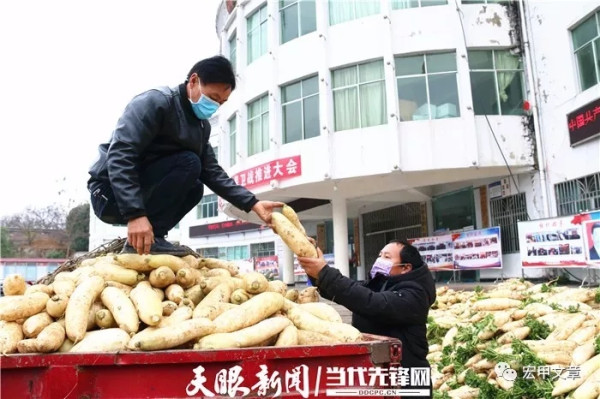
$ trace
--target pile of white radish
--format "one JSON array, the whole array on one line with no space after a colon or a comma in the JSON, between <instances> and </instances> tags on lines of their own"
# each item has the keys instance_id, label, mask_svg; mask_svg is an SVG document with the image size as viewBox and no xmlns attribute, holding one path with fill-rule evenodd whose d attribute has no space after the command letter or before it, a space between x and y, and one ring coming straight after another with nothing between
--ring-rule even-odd
<instances>
[{"instance_id":1,"label":"pile of white radish","mask_svg":"<svg viewBox=\"0 0 600 399\"><path fill-rule=\"evenodd\" d=\"M361 341L361 333L350 325L344 323L334 307L321 302L315 288L310 287L301 291L290 289L280 280L269 281L259 272L241 274L231 261L197 258L191 255L182 258L169 255L110 254L84 261L73 272L59 272L50 285L39 284L27 287L20 275L10 275L4 281L5 297L0 297L0 354L23 353L146 351L173 349L218 349L263 346L282 346L330 344Z\"/></svg>"},{"instance_id":2,"label":"pile of white radish","mask_svg":"<svg viewBox=\"0 0 600 399\"><path fill-rule=\"evenodd\" d=\"M509 280L488 291L481 290L457 292L446 286L438 289L438 296L428 319L429 360L432 367L434 398L487 399L527 399L550 398L600 399L600 289L555 287L550 284L534 284L520 280ZM496 365L506 363L517 373L515 378Z\"/></svg>"}]
</instances>

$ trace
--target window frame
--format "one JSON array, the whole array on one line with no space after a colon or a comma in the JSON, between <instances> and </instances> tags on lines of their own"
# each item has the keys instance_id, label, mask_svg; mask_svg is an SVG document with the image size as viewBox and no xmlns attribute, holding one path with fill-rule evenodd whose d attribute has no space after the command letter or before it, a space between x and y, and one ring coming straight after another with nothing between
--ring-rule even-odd
<instances>
[{"instance_id":1,"label":"window frame","mask_svg":"<svg viewBox=\"0 0 600 399\"><path fill-rule=\"evenodd\" d=\"M331 71L332 79L332 89L331 89L333 100L334 124L334 131L340 131L356 129L360 129L384 125L387 123L385 119L387 108L387 97L385 97L385 102L383 110L384 121L382 124L369 126L363 126L361 107L360 87L371 84L383 82L384 95L387 96L387 89L385 79L385 69L382 78L378 79L361 82L360 77L360 66L377 62L381 62L382 67L384 68L383 59L375 59L334 69ZM359 126L348 128L349 129L338 130L335 118L335 92L349 89L355 89L357 94L358 125ZM333 83L334 79L334 73L351 68L355 68L356 78L356 83L343 86L335 87Z\"/></svg>"},{"instance_id":2,"label":"window frame","mask_svg":"<svg viewBox=\"0 0 600 399\"><path fill-rule=\"evenodd\" d=\"M577 75L578 86L581 93L596 86L600 83L600 55L596 45L597 40L600 47L600 11L596 10L593 14L581 20L569 30L571 37L571 45L573 49L573 54ZM596 83L584 89L582 79L581 70L577 55L578 52L584 50L582 49L591 44L594 62L595 76ZM590 40L576 48L574 39L574 31L582 25L594 17L596 24L596 36Z\"/></svg>"},{"instance_id":3,"label":"window frame","mask_svg":"<svg viewBox=\"0 0 600 399\"><path fill-rule=\"evenodd\" d=\"M498 109L498 114L479 114L475 113L475 108L473 104L473 111L476 116L492 115L505 116L520 116L524 115L524 112L518 115L506 114L502 114L502 104L500 94L498 75L499 72L518 72L520 75L522 92L521 93L521 102L523 103L526 98L526 90L524 76L523 58L519 56L519 61L522 69L498 69L496 66L496 53L499 51L511 52L507 49L503 50L495 49L488 50L478 49L467 49L467 59L469 56L469 52L492 52L492 69L472 69L469 64L469 78L472 84L471 72L494 72L494 80L495 92Z\"/></svg>"},{"instance_id":4,"label":"window frame","mask_svg":"<svg viewBox=\"0 0 600 399\"><path fill-rule=\"evenodd\" d=\"M229 260L229 261L240 260L244 260L249 258L249 245L235 245L231 246L218 247L218 259ZM236 255L236 251L239 251L239 259ZM230 257L230 253L234 254Z\"/></svg>"},{"instance_id":5,"label":"window frame","mask_svg":"<svg viewBox=\"0 0 600 399\"><path fill-rule=\"evenodd\" d=\"M250 244L250 257L254 258L255 257L262 257L273 256L276 254L275 243L273 240L268 242L254 243ZM265 248L266 245L269 248Z\"/></svg>"},{"instance_id":6,"label":"window frame","mask_svg":"<svg viewBox=\"0 0 600 399\"><path fill-rule=\"evenodd\" d=\"M237 162L237 115L235 114L228 120L229 130L228 138L229 146L229 160L230 166L234 166ZM232 126L235 128L232 130Z\"/></svg>"},{"instance_id":7,"label":"window frame","mask_svg":"<svg viewBox=\"0 0 600 399\"><path fill-rule=\"evenodd\" d=\"M461 0L461 4L464 5L475 5L482 4L486 5L491 4L497 4L508 3L514 0L465 0Z\"/></svg>"},{"instance_id":8,"label":"window frame","mask_svg":"<svg viewBox=\"0 0 600 399\"><path fill-rule=\"evenodd\" d=\"M248 142L247 151L248 157L264 152L270 149L269 138L270 138L269 123L269 93L265 93L265 94L248 103L247 104L247 118L248 134L247 132ZM257 118L260 119L261 148L261 150L256 152L250 152L250 146L252 141L250 136L251 130L251 122ZM257 116L250 117L250 107L257 102L262 101L266 99L267 106L264 112L261 110ZM262 145L264 137L262 137L263 133L263 116L267 114L267 129L266 148L262 148Z\"/></svg>"},{"instance_id":9,"label":"window frame","mask_svg":"<svg viewBox=\"0 0 600 399\"><path fill-rule=\"evenodd\" d=\"M212 258L214 259L218 258L218 252L219 248L217 247L209 247L205 248L200 248L195 251L202 257L205 258ZM217 252L214 255L213 252Z\"/></svg>"},{"instance_id":10,"label":"window frame","mask_svg":"<svg viewBox=\"0 0 600 399\"><path fill-rule=\"evenodd\" d=\"M373 0L328 0L329 22L328 20L329 26L334 26L339 24L357 20L361 18L371 17L372 16L377 15L382 13L381 5L378 6L378 11L374 13L363 16L357 17L357 3L363 1L370 1L374 4L377 4L377 2ZM339 22L333 23L331 18L332 12L331 8L333 4L336 4L336 2L352 2L353 7L352 8L352 18Z\"/></svg>"},{"instance_id":11,"label":"window frame","mask_svg":"<svg viewBox=\"0 0 600 399\"><path fill-rule=\"evenodd\" d=\"M28 263L26 266L25 273L24 271L23 277L24 277L26 281L36 281L37 279L37 265L35 264Z\"/></svg>"},{"instance_id":12,"label":"window frame","mask_svg":"<svg viewBox=\"0 0 600 399\"><path fill-rule=\"evenodd\" d=\"M501 234L501 246L503 254L520 253L520 247L518 230L517 226L519 221L524 221L528 220L526 193L522 192L510 196L494 198L489 201L490 216L491 226L500 226Z\"/></svg>"},{"instance_id":13,"label":"window frame","mask_svg":"<svg viewBox=\"0 0 600 399\"><path fill-rule=\"evenodd\" d=\"M292 3L285 4L283 0L279 0L280 29L279 40L281 45L282 45L300 37L305 35L316 31L316 2L320 0L296 0ZM298 35L285 41L284 42L283 29L283 11L292 7L297 7L297 27ZM310 31L303 34L302 31L302 7L299 5L303 2L311 2L315 3L315 30Z\"/></svg>"},{"instance_id":14,"label":"window frame","mask_svg":"<svg viewBox=\"0 0 600 399\"><path fill-rule=\"evenodd\" d=\"M237 73L237 33L235 30L228 40L229 46L229 59L232 65L234 73Z\"/></svg>"},{"instance_id":15,"label":"window frame","mask_svg":"<svg viewBox=\"0 0 600 399\"><path fill-rule=\"evenodd\" d=\"M446 2L443 4L423 5L423 1L428 1L430 0L411 0L413 1L417 1L418 5L414 7L398 8L395 7L395 2L391 1L391 8L393 11L398 10L402 10L415 8L419 8L435 6L445 6L449 5L448 0L442 0Z\"/></svg>"},{"instance_id":16,"label":"window frame","mask_svg":"<svg viewBox=\"0 0 600 399\"><path fill-rule=\"evenodd\" d=\"M267 54L268 46L268 26L266 29L267 31L264 33L265 37L263 38L263 24L266 25L268 21L267 6L266 2L261 5L257 7L255 11L254 11L246 17L246 26L248 26L250 19L254 17L258 14L259 18L257 26L253 30L248 29L246 34L247 42L247 65L251 65L250 64L266 54ZM264 52L261 52L256 58L252 58L252 53L249 47L252 44L251 35L258 33L257 34L261 35L259 36L261 47L264 39L265 47ZM265 12L265 19L261 21L260 16L264 8Z\"/></svg>"},{"instance_id":17,"label":"window frame","mask_svg":"<svg viewBox=\"0 0 600 399\"><path fill-rule=\"evenodd\" d=\"M555 198L556 202L557 214L559 217L572 215L587 211L594 211L600 209L600 172L596 172L591 174L561 182L554 185ZM587 206L582 207L583 203Z\"/></svg>"},{"instance_id":18,"label":"window frame","mask_svg":"<svg viewBox=\"0 0 600 399\"><path fill-rule=\"evenodd\" d=\"M197 219L208 219L216 217L219 215L218 206L218 196L215 194L207 194L202 197L200 202L197 206L197 214L196 212ZM207 214L212 213L211 210L214 203L214 210L215 214L205 215L204 212L204 204L207 208Z\"/></svg>"},{"instance_id":19,"label":"window frame","mask_svg":"<svg viewBox=\"0 0 600 399\"><path fill-rule=\"evenodd\" d=\"M399 79L404 79L420 77L425 77L425 83L428 109L429 121L441 119L461 118L460 105L461 100L458 83L458 74L457 53L456 50L450 51L430 52L413 54L397 55L394 56L394 65L397 59L419 56L423 57L423 64L425 68L425 73L421 74L415 74L398 76L396 68L395 72L396 84L397 87ZM449 75L454 74L456 86L456 91L458 103L456 105L457 111L457 115L455 116L440 118L431 118L431 98L430 91L429 76L434 76ZM434 72L430 73L427 58L428 55L441 55L444 54L454 54L454 70L452 71ZM399 92L398 94L398 106L397 110L399 114L401 113L399 99L400 101ZM416 120L413 118L412 120L402 121L400 122L412 122Z\"/></svg>"},{"instance_id":20,"label":"window frame","mask_svg":"<svg viewBox=\"0 0 600 399\"><path fill-rule=\"evenodd\" d=\"M282 124L282 144L288 144L293 142L306 140L305 121L305 113L304 100L316 96L320 106L320 98L318 74L314 74L288 83L280 87L281 96ZM300 140L291 141L287 141L286 132L286 126L284 117L284 107L298 102L300 102L301 114L302 134ZM290 101L284 102L283 97L283 92L285 88L298 83L300 83L300 97ZM305 96L303 92L303 82L312 78L317 78L317 90L315 93ZM318 105L317 109L317 116L320 121L320 110ZM310 138L318 137L319 133L318 135Z\"/></svg>"}]
</instances>

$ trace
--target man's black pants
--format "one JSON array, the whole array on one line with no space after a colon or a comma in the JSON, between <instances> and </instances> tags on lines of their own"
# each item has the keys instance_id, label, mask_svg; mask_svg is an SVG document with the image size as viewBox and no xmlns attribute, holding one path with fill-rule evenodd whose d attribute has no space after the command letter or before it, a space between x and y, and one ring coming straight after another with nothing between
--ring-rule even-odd
<instances>
[{"instance_id":1,"label":"man's black pants","mask_svg":"<svg viewBox=\"0 0 600 399\"><path fill-rule=\"evenodd\" d=\"M202 200L204 185L200 180L201 162L198 155L190 151L184 151L164 157L142 167L139 175L146 215L153 227L154 235L158 237L164 237L191 210ZM97 217L107 224L125 225L128 221L121 214L115 199L112 186L107 182L98 184L90 184L92 206Z\"/></svg>"}]
</instances>

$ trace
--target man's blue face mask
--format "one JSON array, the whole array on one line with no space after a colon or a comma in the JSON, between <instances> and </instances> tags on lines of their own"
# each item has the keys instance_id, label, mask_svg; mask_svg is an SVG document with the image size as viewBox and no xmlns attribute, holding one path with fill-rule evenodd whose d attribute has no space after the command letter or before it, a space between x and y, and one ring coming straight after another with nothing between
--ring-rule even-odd
<instances>
[{"instance_id":1,"label":"man's blue face mask","mask_svg":"<svg viewBox=\"0 0 600 399\"><path fill-rule=\"evenodd\" d=\"M209 119L219 108L220 104L201 93L201 96L197 102L193 102L190 98L190 102L194 113L199 119Z\"/></svg>"}]
</instances>

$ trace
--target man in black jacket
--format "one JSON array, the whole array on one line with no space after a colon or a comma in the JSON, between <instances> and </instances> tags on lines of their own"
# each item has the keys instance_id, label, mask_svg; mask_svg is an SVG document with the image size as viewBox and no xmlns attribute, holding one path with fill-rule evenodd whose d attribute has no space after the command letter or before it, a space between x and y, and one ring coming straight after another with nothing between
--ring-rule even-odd
<instances>
[{"instance_id":1,"label":"man in black jacket","mask_svg":"<svg viewBox=\"0 0 600 399\"><path fill-rule=\"evenodd\" d=\"M100 158L91 168L88 185L95 214L103 221L110 224L127 224L128 233L123 252L152 253L165 253L182 256L186 251L166 241L164 237L202 198L205 185L218 195L247 212L252 210L269 225L273 208L283 206L282 202L258 201L251 192L234 182L219 165L209 141L211 128L208 120L229 97L236 85L234 72L229 61L225 57L217 56L197 62L189 72L185 82L174 88L164 87L147 91L137 96L129 103L119 121L109 143L99 146Z\"/></svg>"},{"instance_id":2,"label":"man in black jacket","mask_svg":"<svg viewBox=\"0 0 600 399\"><path fill-rule=\"evenodd\" d=\"M352 325L364 333L395 337L402 341L402 355L401 364L403 368L430 368L427 358L428 344L426 336L426 323L429 309L436 299L435 283L427 266L416 248L405 241L391 241L381 251L371 270L371 280L366 283L359 283L342 275L337 269L328 266L318 248L319 258L307 258L299 257L298 261L322 296L344 306L353 313ZM425 389L430 387L409 386L402 389Z\"/></svg>"}]
</instances>

